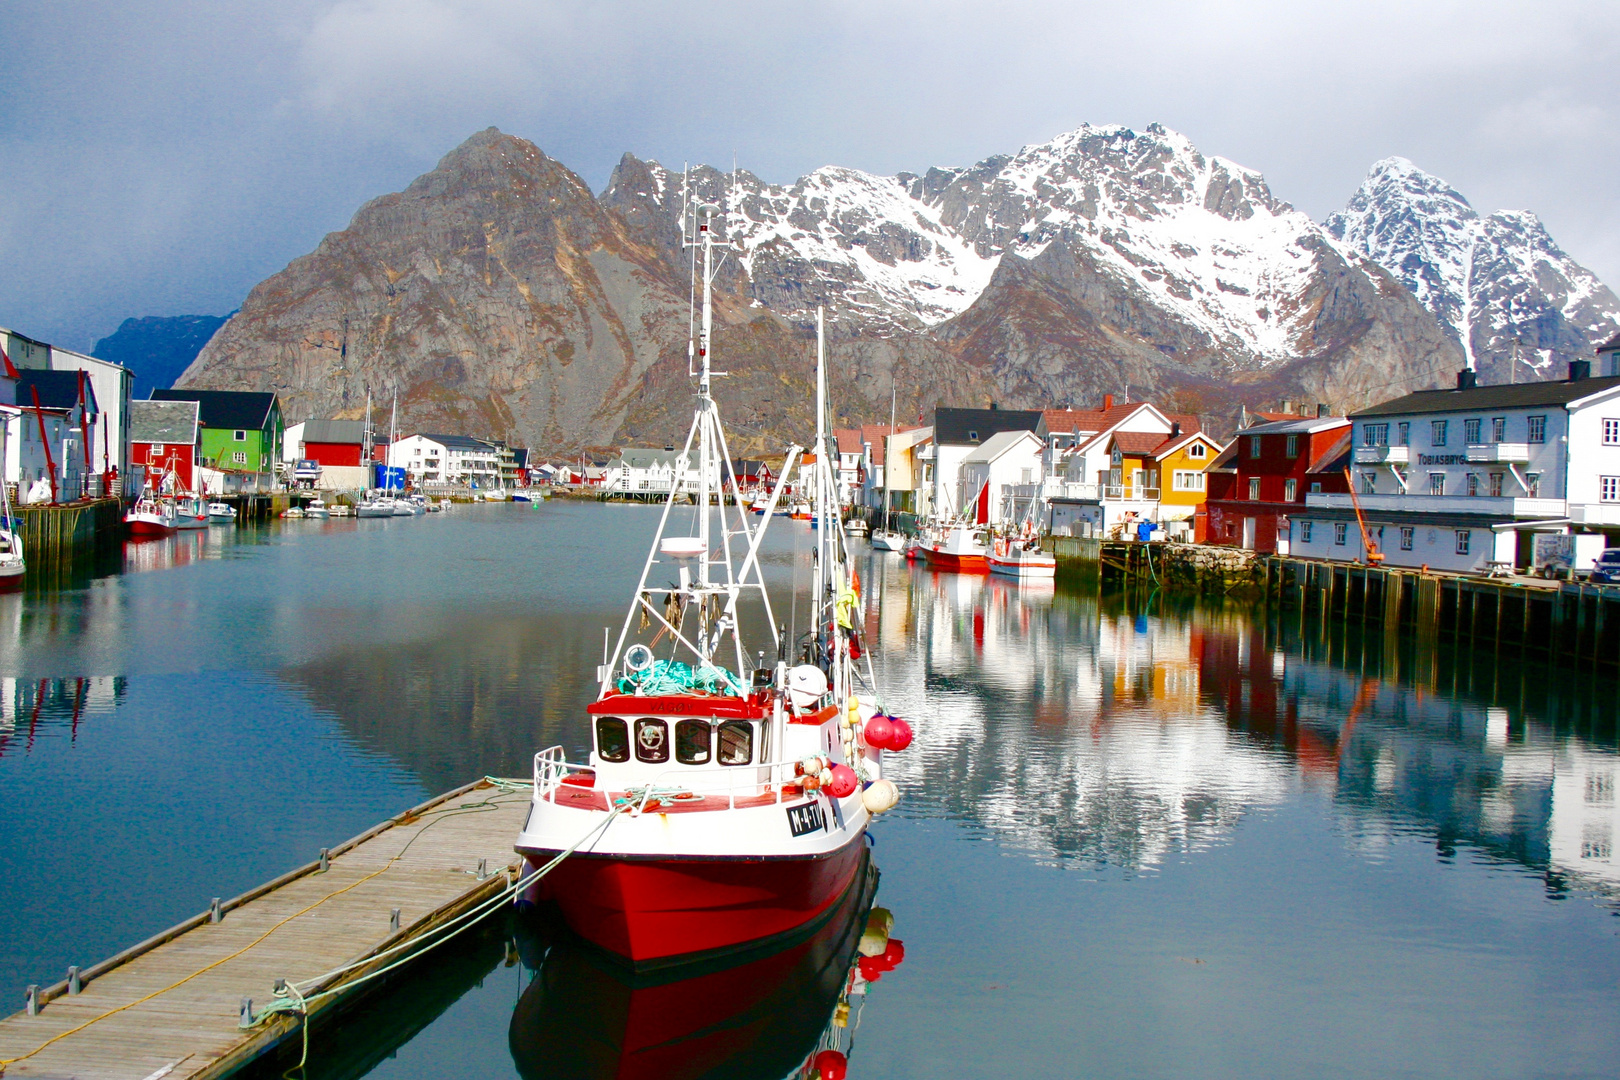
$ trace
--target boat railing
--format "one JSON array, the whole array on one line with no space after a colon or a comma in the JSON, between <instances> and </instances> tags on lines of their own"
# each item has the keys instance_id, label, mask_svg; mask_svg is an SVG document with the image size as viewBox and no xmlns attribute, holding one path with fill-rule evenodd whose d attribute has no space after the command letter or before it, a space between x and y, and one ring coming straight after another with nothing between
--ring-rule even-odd
<instances>
[{"instance_id":1,"label":"boat railing","mask_svg":"<svg viewBox=\"0 0 1620 1080\"><path fill-rule=\"evenodd\" d=\"M758 796L769 793L774 803L782 803L786 784L797 776L796 760L711 767L680 766L660 772L648 783L635 785L627 789L637 797L631 812L633 816L643 813L650 802L687 796L725 798L728 810L736 809L738 797L749 800L749 806L758 806ZM553 746L536 754L534 760L534 789L537 798L555 803L557 790L573 776L588 775L595 787L598 769L593 766L569 762L561 746Z\"/></svg>"}]
</instances>

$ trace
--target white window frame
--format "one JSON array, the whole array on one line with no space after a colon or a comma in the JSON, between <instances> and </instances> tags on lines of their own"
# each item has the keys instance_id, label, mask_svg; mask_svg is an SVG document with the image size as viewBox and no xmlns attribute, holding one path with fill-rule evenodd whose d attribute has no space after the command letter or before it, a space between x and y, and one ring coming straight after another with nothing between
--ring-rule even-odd
<instances>
[{"instance_id":1,"label":"white window frame","mask_svg":"<svg viewBox=\"0 0 1620 1080\"><path fill-rule=\"evenodd\" d=\"M1608 446L1620 445L1620 418L1603 418L1601 422L1602 430L1602 444Z\"/></svg>"},{"instance_id":2,"label":"white window frame","mask_svg":"<svg viewBox=\"0 0 1620 1080\"><path fill-rule=\"evenodd\" d=\"M1455 532L1456 540L1455 553L1458 555L1469 555L1471 544L1471 530L1461 529Z\"/></svg>"},{"instance_id":3,"label":"white window frame","mask_svg":"<svg viewBox=\"0 0 1620 1080\"><path fill-rule=\"evenodd\" d=\"M1309 520L1300 521L1300 539L1302 543L1312 543L1313 521Z\"/></svg>"},{"instance_id":4,"label":"white window frame","mask_svg":"<svg viewBox=\"0 0 1620 1080\"><path fill-rule=\"evenodd\" d=\"M1195 459L1204 459L1206 456L1206 448L1201 442L1196 442L1187 447L1187 457Z\"/></svg>"},{"instance_id":5,"label":"white window frame","mask_svg":"<svg viewBox=\"0 0 1620 1080\"><path fill-rule=\"evenodd\" d=\"M233 441L238 442L246 442L246 429L234 429Z\"/></svg>"},{"instance_id":6,"label":"white window frame","mask_svg":"<svg viewBox=\"0 0 1620 1080\"><path fill-rule=\"evenodd\" d=\"M232 455L232 460L234 464L244 465L247 464L247 455L245 451L235 451Z\"/></svg>"},{"instance_id":7,"label":"white window frame","mask_svg":"<svg viewBox=\"0 0 1620 1080\"><path fill-rule=\"evenodd\" d=\"M1372 447L1379 447L1388 445L1388 436L1389 424L1385 423L1367 424L1363 426L1363 446Z\"/></svg>"},{"instance_id":8,"label":"white window frame","mask_svg":"<svg viewBox=\"0 0 1620 1080\"><path fill-rule=\"evenodd\" d=\"M1599 501L1608 503L1620 502L1620 476L1599 476Z\"/></svg>"},{"instance_id":9,"label":"white window frame","mask_svg":"<svg viewBox=\"0 0 1620 1080\"><path fill-rule=\"evenodd\" d=\"M1546 440L1546 415L1532 415L1527 418L1527 442L1533 444L1543 444Z\"/></svg>"},{"instance_id":10,"label":"white window frame","mask_svg":"<svg viewBox=\"0 0 1620 1080\"><path fill-rule=\"evenodd\" d=\"M1248 480L1248 501L1260 501L1261 495L1261 477L1250 477Z\"/></svg>"},{"instance_id":11,"label":"white window frame","mask_svg":"<svg viewBox=\"0 0 1620 1080\"><path fill-rule=\"evenodd\" d=\"M1443 447L1447 445L1448 435L1448 420L1433 420L1431 424L1431 445L1437 447Z\"/></svg>"},{"instance_id":12,"label":"white window frame","mask_svg":"<svg viewBox=\"0 0 1620 1080\"><path fill-rule=\"evenodd\" d=\"M1298 480L1294 478L1286 478L1284 482L1284 501L1292 502L1296 501Z\"/></svg>"},{"instance_id":13,"label":"white window frame","mask_svg":"<svg viewBox=\"0 0 1620 1080\"><path fill-rule=\"evenodd\" d=\"M1343 546L1347 544L1348 532L1348 524L1345 522L1336 522L1334 525L1334 542L1335 546Z\"/></svg>"},{"instance_id":14,"label":"white window frame","mask_svg":"<svg viewBox=\"0 0 1620 1080\"><path fill-rule=\"evenodd\" d=\"M1415 533L1415 527L1411 526L1402 526L1400 529L1400 549L1406 551L1410 551L1414 549Z\"/></svg>"},{"instance_id":15,"label":"white window frame","mask_svg":"<svg viewBox=\"0 0 1620 1080\"><path fill-rule=\"evenodd\" d=\"M1464 420L1464 445L1478 445L1482 443L1482 420L1478 418L1469 418Z\"/></svg>"},{"instance_id":16,"label":"white window frame","mask_svg":"<svg viewBox=\"0 0 1620 1080\"><path fill-rule=\"evenodd\" d=\"M1446 472L1429 472L1429 494L1432 496L1438 496L1443 497L1445 494L1445 488Z\"/></svg>"},{"instance_id":17,"label":"white window frame","mask_svg":"<svg viewBox=\"0 0 1620 1080\"><path fill-rule=\"evenodd\" d=\"M1492 420L1492 442L1499 443L1507 441L1507 419L1504 417L1494 417Z\"/></svg>"}]
</instances>

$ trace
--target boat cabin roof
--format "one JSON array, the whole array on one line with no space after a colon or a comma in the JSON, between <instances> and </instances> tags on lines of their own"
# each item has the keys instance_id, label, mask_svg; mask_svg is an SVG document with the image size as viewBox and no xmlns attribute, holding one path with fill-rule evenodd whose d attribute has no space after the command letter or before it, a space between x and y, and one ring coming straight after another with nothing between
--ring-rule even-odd
<instances>
[{"instance_id":1,"label":"boat cabin roof","mask_svg":"<svg viewBox=\"0 0 1620 1080\"><path fill-rule=\"evenodd\" d=\"M646 696L618 694L611 694L590 704L586 710L591 714L689 716L701 716L757 720L767 718L766 708L749 700L733 697L692 694L688 695Z\"/></svg>"}]
</instances>

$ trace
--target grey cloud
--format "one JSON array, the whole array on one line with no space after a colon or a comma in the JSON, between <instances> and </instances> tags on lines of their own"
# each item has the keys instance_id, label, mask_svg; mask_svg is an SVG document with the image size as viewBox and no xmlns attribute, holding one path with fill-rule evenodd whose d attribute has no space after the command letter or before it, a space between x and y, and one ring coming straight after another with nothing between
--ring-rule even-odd
<instances>
[{"instance_id":1,"label":"grey cloud","mask_svg":"<svg viewBox=\"0 0 1620 1080\"><path fill-rule=\"evenodd\" d=\"M0 9L0 35L28 60L0 74L0 323L83 348L129 315L229 311L254 283L310 248L368 198L401 187L469 133L492 124L531 139L600 187L623 150L671 161L739 162L776 181L831 163L884 172L970 162L1089 122L1164 123L1187 133L1203 150L1264 171L1277 194L1319 218L1342 205L1373 161L1396 153L1449 180L1481 209L1532 208L1571 254L1620 284L1620 196L1614 187L1620 8L1610 3L1521 4L1073 3L726 3L665 5L501 0L303 0L283 5L77 2Z\"/></svg>"}]
</instances>

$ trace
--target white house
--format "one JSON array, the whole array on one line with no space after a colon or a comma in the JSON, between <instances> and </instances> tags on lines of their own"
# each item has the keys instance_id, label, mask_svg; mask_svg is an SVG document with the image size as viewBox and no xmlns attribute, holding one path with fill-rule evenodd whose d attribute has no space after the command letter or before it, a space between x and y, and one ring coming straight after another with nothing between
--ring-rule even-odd
<instances>
[{"instance_id":1,"label":"white house","mask_svg":"<svg viewBox=\"0 0 1620 1080\"><path fill-rule=\"evenodd\" d=\"M694 447L688 454L683 467L680 462L681 454L672 447L660 448L625 448L616 459L608 464L602 484L603 490L624 493L668 494L674 486L678 471L681 476L681 490L695 492L699 486L699 450ZM721 474L718 460L710 463L709 483L712 490L720 490Z\"/></svg>"},{"instance_id":2,"label":"white house","mask_svg":"<svg viewBox=\"0 0 1620 1080\"><path fill-rule=\"evenodd\" d=\"M1065 412L1070 430L1066 441L1050 437L1048 456L1060 464L1049 477L1043 496L1050 507L1048 527L1078 533L1110 530L1125 521L1189 522L1200 499L1174 497L1163 500L1158 465L1185 448L1200 461L1211 460L1221 447L1201 432L1199 417L1167 413L1148 402L1114 404L1111 394L1097 413ZM1202 470L1189 461L1181 473L1196 472L1201 491ZM1046 414L1050 424L1055 414Z\"/></svg>"},{"instance_id":3,"label":"white house","mask_svg":"<svg viewBox=\"0 0 1620 1080\"><path fill-rule=\"evenodd\" d=\"M1030 496L1016 497L1014 489L1022 487L1027 494L1040 485L1043 479L1042 462L1045 440L1030 430L1006 430L993 435L962 460L962 511L977 521L992 524L1018 524L1029 509Z\"/></svg>"},{"instance_id":4,"label":"white house","mask_svg":"<svg viewBox=\"0 0 1620 1080\"><path fill-rule=\"evenodd\" d=\"M1479 387L1472 372L1461 372L1455 388L1420 391L1350 415L1354 428L1354 494L1307 494L1305 509L1290 518L1290 551L1296 555L1344 560L1367 558L1361 535L1362 521L1386 565L1427 567L1464 572L1485 571L1492 562L1528 567L1533 563L1536 534L1586 534L1593 539L1575 544L1586 559L1620 534L1620 375L1591 379L1587 362L1576 361L1565 380Z\"/></svg>"},{"instance_id":5,"label":"white house","mask_svg":"<svg viewBox=\"0 0 1620 1080\"><path fill-rule=\"evenodd\" d=\"M993 407L985 409L936 408L933 429L932 457L924 459L931 477L927 513L949 516L964 513L976 490L968 492L963 475L965 460L994 436L1005 431L1027 431L1043 437L1045 429L1041 410L1003 410Z\"/></svg>"},{"instance_id":6,"label":"white house","mask_svg":"<svg viewBox=\"0 0 1620 1080\"><path fill-rule=\"evenodd\" d=\"M493 443L467 436L443 434L415 434L401 439L387 449L387 462L390 467L403 468L414 485L438 484L493 489L500 486L501 471L498 450Z\"/></svg>"},{"instance_id":7,"label":"white house","mask_svg":"<svg viewBox=\"0 0 1620 1080\"><path fill-rule=\"evenodd\" d=\"M130 406L134 377L132 372L122 366L84 354L43 343L0 327L0 349L9 363L18 371L65 371L84 372L96 403L95 430L88 433L91 443L88 467L82 471L98 476L115 467L121 479L130 471L129 438ZM14 400L8 393L4 403L10 403Z\"/></svg>"}]
</instances>

